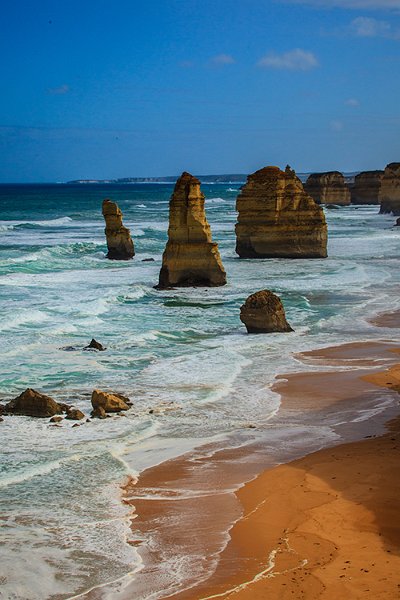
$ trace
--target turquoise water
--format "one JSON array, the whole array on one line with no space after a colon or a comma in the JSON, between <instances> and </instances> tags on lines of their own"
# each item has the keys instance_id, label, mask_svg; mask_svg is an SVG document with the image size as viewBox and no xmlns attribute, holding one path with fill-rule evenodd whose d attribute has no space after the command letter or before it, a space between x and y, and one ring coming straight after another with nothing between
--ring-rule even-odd
<instances>
[{"instance_id":1,"label":"turquoise water","mask_svg":"<svg viewBox=\"0 0 400 600\"><path fill-rule=\"evenodd\" d=\"M239 260L234 253L235 201L239 185L204 185L207 215L228 275L228 285L222 288L155 291L167 231L170 185L79 186L51 185L47 186L0 186L0 245L1 347L0 400L9 400L29 386L73 404L89 415L92 388L121 391L135 403L128 416L95 421L76 428L66 421L61 428L28 417L6 418L1 427L0 493L5 551L0 550L0 598L61 599L123 576L141 567L137 551L125 542L129 534L129 513L120 500L120 485L125 477L209 440L224 439L254 422L260 431L268 432L268 420L279 407L279 396L269 389L276 375L302 369L293 353L348 341L392 338L392 331L374 327L368 319L379 313L399 308L399 228L393 228L393 217L378 214L377 206L349 207L326 212L329 229L328 260ZM239 308L248 294L267 287L280 295L295 333L249 337L239 319ZM106 251L101 203L106 196L118 202L134 239L136 256L131 262L106 261ZM311 446L320 447L329 437L329 430L314 428L307 431ZM107 352L87 352L82 349L94 337L107 347Z\"/></svg>"}]
</instances>

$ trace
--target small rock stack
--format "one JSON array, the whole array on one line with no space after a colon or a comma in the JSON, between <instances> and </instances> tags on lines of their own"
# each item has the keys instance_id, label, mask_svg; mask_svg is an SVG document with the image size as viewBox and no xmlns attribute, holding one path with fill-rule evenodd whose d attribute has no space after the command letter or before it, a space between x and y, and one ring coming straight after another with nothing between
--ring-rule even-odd
<instances>
[{"instance_id":1,"label":"small rock stack","mask_svg":"<svg viewBox=\"0 0 400 600\"><path fill-rule=\"evenodd\" d=\"M319 173L314 173L309 176L304 186L305 191L319 204L333 204L342 206L349 205L351 201L351 195L350 190L345 181L343 174L337 171L331 171L333 172Z\"/></svg>"},{"instance_id":2,"label":"small rock stack","mask_svg":"<svg viewBox=\"0 0 400 600\"><path fill-rule=\"evenodd\" d=\"M135 255L134 246L130 233L130 230L123 225L122 220L122 213L117 204L109 199L104 199L102 206L102 211L106 224L105 233L107 242L108 252L106 258L113 260L129 260Z\"/></svg>"}]
</instances>

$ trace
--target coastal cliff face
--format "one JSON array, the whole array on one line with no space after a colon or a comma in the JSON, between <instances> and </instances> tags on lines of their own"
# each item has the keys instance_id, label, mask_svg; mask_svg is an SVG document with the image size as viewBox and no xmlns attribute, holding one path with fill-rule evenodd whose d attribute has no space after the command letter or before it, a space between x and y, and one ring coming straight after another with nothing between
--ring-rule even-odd
<instances>
[{"instance_id":1,"label":"coastal cliff face","mask_svg":"<svg viewBox=\"0 0 400 600\"><path fill-rule=\"evenodd\" d=\"M379 194L383 175L383 171L377 170L375 171L370 171L362 172L355 177L354 185L351 188L351 204L379 204Z\"/></svg>"},{"instance_id":2,"label":"coastal cliff face","mask_svg":"<svg viewBox=\"0 0 400 600\"><path fill-rule=\"evenodd\" d=\"M226 284L226 274L222 264L217 244L212 242L210 228L205 215L205 199L200 189L200 181L185 171L177 181L170 201L169 218L168 241L164 252L158 287L162 288L174 286L186 287L191 286L220 286Z\"/></svg>"},{"instance_id":3,"label":"coastal cliff face","mask_svg":"<svg viewBox=\"0 0 400 600\"><path fill-rule=\"evenodd\" d=\"M122 220L122 212L116 203L108 199L104 199L102 206L102 211L106 225L105 232L108 250L107 258L113 260L126 260L131 259L135 255L134 246L130 233L130 230L123 225Z\"/></svg>"},{"instance_id":4,"label":"coastal cliff face","mask_svg":"<svg viewBox=\"0 0 400 600\"><path fill-rule=\"evenodd\" d=\"M275 257L294 258L322 258L327 256L327 228L323 211L305 191L301 182L289 166L284 172L277 167L270 166L262 169L248 176L246 183L237 199L238 221L236 225L236 252L242 258L271 258Z\"/></svg>"},{"instance_id":5,"label":"coastal cliff face","mask_svg":"<svg viewBox=\"0 0 400 600\"><path fill-rule=\"evenodd\" d=\"M386 166L382 179L379 197L381 205L380 213L384 214L388 213L392 213L396 216L400 215L400 163L391 163Z\"/></svg>"},{"instance_id":6,"label":"coastal cliff face","mask_svg":"<svg viewBox=\"0 0 400 600\"><path fill-rule=\"evenodd\" d=\"M350 191L345 181L343 174L337 171L331 171L333 172L319 173L314 173L309 176L304 186L305 191L319 204L350 205L351 197Z\"/></svg>"}]
</instances>

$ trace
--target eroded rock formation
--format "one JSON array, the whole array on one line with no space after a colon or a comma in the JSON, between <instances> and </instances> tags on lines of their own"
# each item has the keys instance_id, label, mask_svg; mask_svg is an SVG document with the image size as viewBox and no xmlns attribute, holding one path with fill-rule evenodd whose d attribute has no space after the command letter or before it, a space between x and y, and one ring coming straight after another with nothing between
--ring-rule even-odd
<instances>
[{"instance_id":1,"label":"eroded rock formation","mask_svg":"<svg viewBox=\"0 0 400 600\"><path fill-rule=\"evenodd\" d=\"M327 256L327 227L323 211L305 191L301 182L293 170L287 167L284 173L277 167L270 166L262 169L248 176L247 181L237 199L238 222L236 226L236 252L242 258L271 258L275 257L294 258L319 258Z\"/></svg>"},{"instance_id":2,"label":"eroded rock formation","mask_svg":"<svg viewBox=\"0 0 400 600\"><path fill-rule=\"evenodd\" d=\"M28 388L19 396L5 405L4 410L5 413L16 415L22 415L36 417L50 417L63 412L67 409L70 409L66 405L57 403L53 398L29 388Z\"/></svg>"},{"instance_id":3,"label":"eroded rock formation","mask_svg":"<svg viewBox=\"0 0 400 600\"><path fill-rule=\"evenodd\" d=\"M205 199L200 189L200 181L185 171L177 181L170 201L168 239L163 256L158 287L163 288L174 286L220 286L226 284L226 274L222 264L217 244L212 242L211 231L205 215Z\"/></svg>"},{"instance_id":4,"label":"eroded rock formation","mask_svg":"<svg viewBox=\"0 0 400 600\"><path fill-rule=\"evenodd\" d=\"M400 163L391 163L386 166L382 179L379 197L381 206L380 213L384 214L388 214L392 213L396 216L400 215Z\"/></svg>"},{"instance_id":5,"label":"eroded rock formation","mask_svg":"<svg viewBox=\"0 0 400 600\"><path fill-rule=\"evenodd\" d=\"M354 184L351 187L351 204L379 204L379 194L383 175L383 171L377 170L375 171L370 171L362 172L355 176Z\"/></svg>"},{"instance_id":6,"label":"eroded rock formation","mask_svg":"<svg viewBox=\"0 0 400 600\"><path fill-rule=\"evenodd\" d=\"M286 320L284 309L280 298L268 290L263 290L255 293L248 297L244 305L241 306L240 313L240 318L247 328L248 333L261 333L284 332L294 331Z\"/></svg>"},{"instance_id":7,"label":"eroded rock formation","mask_svg":"<svg viewBox=\"0 0 400 600\"><path fill-rule=\"evenodd\" d=\"M99 390L95 389L92 393L91 401L94 411L92 412L92 416L98 416L104 412L118 412L128 410L131 406L129 399L119 394L113 393L109 393ZM103 409L103 411L99 410L96 409ZM93 414L95 410L97 412Z\"/></svg>"},{"instance_id":8,"label":"eroded rock formation","mask_svg":"<svg viewBox=\"0 0 400 600\"><path fill-rule=\"evenodd\" d=\"M134 246L130 233L130 230L123 225L122 220L122 213L117 204L109 199L104 199L102 206L102 211L106 225L105 232L108 250L107 258L113 260L126 260L131 259L135 255Z\"/></svg>"},{"instance_id":9,"label":"eroded rock formation","mask_svg":"<svg viewBox=\"0 0 400 600\"><path fill-rule=\"evenodd\" d=\"M331 171L333 172L319 173L314 173L309 176L304 186L304 190L319 204L349 205L351 200L351 196L349 188L345 181L343 174L337 171Z\"/></svg>"}]
</instances>

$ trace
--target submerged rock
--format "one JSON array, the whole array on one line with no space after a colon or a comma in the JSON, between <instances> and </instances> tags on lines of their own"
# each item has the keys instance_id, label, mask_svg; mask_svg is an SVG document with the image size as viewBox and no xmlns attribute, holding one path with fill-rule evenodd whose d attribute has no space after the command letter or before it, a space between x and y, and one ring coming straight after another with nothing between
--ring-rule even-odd
<instances>
[{"instance_id":1,"label":"submerged rock","mask_svg":"<svg viewBox=\"0 0 400 600\"><path fill-rule=\"evenodd\" d=\"M284 308L280 298L268 290L263 290L250 295L240 309L240 318L247 328L248 333L292 332L293 330L286 320Z\"/></svg>"},{"instance_id":2,"label":"submerged rock","mask_svg":"<svg viewBox=\"0 0 400 600\"><path fill-rule=\"evenodd\" d=\"M89 345L84 348L85 350L88 349L94 349L100 351L105 351L106 349L102 344L98 342L93 338L89 344Z\"/></svg>"},{"instance_id":3,"label":"submerged rock","mask_svg":"<svg viewBox=\"0 0 400 600\"><path fill-rule=\"evenodd\" d=\"M63 405L58 404L55 400L48 396L29 388L18 397L6 404L5 411L10 414L17 415L21 415L44 418L45 417L50 417L63 412Z\"/></svg>"},{"instance_id":4,"label":"submerged rock","mask_svg":"<svg viewBox=\"0 0 400 600\"><path fill-rule=\"evenodd\" d=\"M134 246L129 229L122 224L122 213L117 204L109 199L104 199L102 206L102 211L106 224L105 231L108 249L107 258L113 260L126 260L131 259L135 255Z\"/></svg>"},{"instance_id":5,"label":"submerged rock","mask_svg":"<svg viewBox=\"0 0 400 600\"><path fill-rule=\"evenodd\" d=\"M337 171L331 171L333 172L317 173L312 173L308 178L304 186L304 190L319 204L324 204L349 205L351 200L351 196L349 188L345 181L343 174Z\"/></svg>"},{"instance_id":6,"label":"submerged rock","mask_svg":"<svg viewBox=\"0 0 400 600\"><path fill-rule=\"evenodd\" d=\"M383 175L383 171L379 170L369 171L362 172L355 176L354 184L351 187L351 204L379 204L379 194Z\"/></svg>"},{"instance_id":7,"label":"submerged rock","mask_svg":"<svg viewBox=\"0 0 400 600\"><path fill-rule=\"evenodd\" d=\"M380 214L389 214L391 213L396 216L400 216L400 163L391 163L386 166L382 180L379 194L379 198L381 205Z\"/></svg>"},{"instance_id":8,"label":"submerged rock","mask_svg":"<svg viewBox=\"0 0 400 600\"><path fill-rule=\"evenodd\" d=\"M168 239L163 256L158 288L163 289L175 286L220 286L226 284L226 274L222 264L217 244L212 242L211 231L205 215L205 199L200 189L200 181L185 171L177 181L170 201Z\"/></svg>"},{"instance_id":9,"label":"submerged rock","mask_svg":"<svg viewBox=\"0 0 400 600\"><path fill-rule=\"evenodd\" d=\"M271 258L275 257L294 258L322 258L327 256L327 227L323 211L304 190L301 181L289 166L284 172L277 167L265 167L249 176L237 199L238 221L236 225L236 252L242 258Z\"/></svg>"},{"instance_id":10,"label":"submerged rock","mask_svg":"<svg viewBox=\"0 0 400 600\"><path fill-rule=\"evenodd\" d=\"M109 393L99 390L94 389L92 393L92 397L91 400L93 409L102 408L106 412L117 412L127 410L129 409L131 404L128 398L114 393ZM95 415L91 416L97 416L97 414Z\"/></svg>"}]
</instances>

